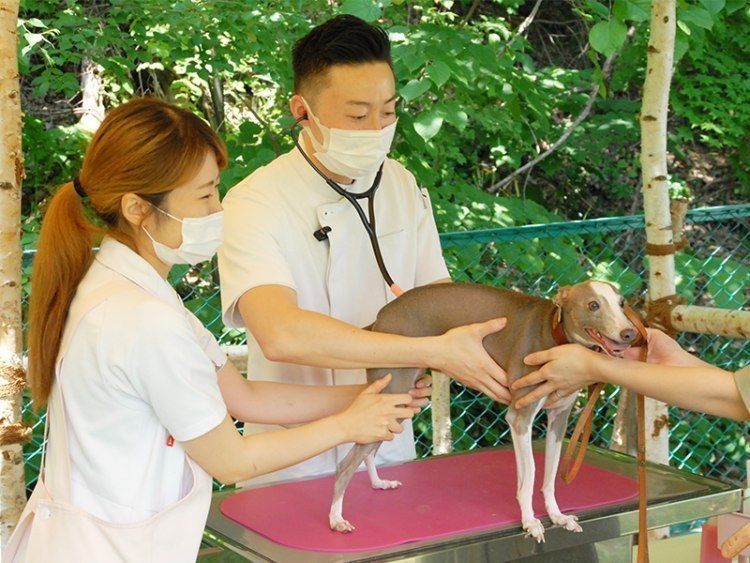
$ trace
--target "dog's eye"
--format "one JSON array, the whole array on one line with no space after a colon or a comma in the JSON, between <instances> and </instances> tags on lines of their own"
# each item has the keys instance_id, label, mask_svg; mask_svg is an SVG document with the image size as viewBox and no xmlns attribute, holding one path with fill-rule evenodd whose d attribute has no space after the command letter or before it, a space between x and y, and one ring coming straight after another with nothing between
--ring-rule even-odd
<instances>
[{"instance_id":1,"label":"dog's eye","mask_svg":"<svg viewBox=\"0 0 750 563\"><path fill-rule=\"evenodd\" d=\"M625 302L624 298L622 299L621 299L619 304L622 309L623 307L623 310L625 306Z\"/></svg>"},{"instance_id":2,"label":"dog's eye","mask_svg":"<svg viewBox=\"0 0 750 563\"><path fill-rule=\"evenodd\" d=\"M600 307L599 303L595 301L591 301L593 302L589 302L588 307L589 310L592 311L597 311Z\"/></svg>"}]
</instances>

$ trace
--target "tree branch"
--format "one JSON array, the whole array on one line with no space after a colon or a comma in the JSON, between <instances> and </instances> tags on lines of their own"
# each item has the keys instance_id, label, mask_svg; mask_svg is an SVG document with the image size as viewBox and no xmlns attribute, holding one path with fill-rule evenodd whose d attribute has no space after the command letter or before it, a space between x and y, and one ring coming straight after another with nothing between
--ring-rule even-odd
<instances>
[{"instance_id":1,"label":"tree branch","mask_svg":"<svg viewBox=\"0 0 750 563\"><path fill-rule=\"evenodd\" d=\"M531 169L551 154L565 142L573 132L590 113L599 91L600 91L600 84L594 84L589 95L589 97L583 109L573 122L565 131L558 140L543 153L539 155L534 159L491 186L486 191L491 194L495 194L518 176ZM610 55L606 60L602 68L602 80L606 80L610 75L614 60L617 56L617 52ZM628 37L631 37L634 30L632 26L628 32Z\"/></svg>"},{"instance_id":2,"label":"tree branch","mask_svg":"<svg viewBox=\"0 0 750 563\"><path fill-rule=\"evenodd\" d=\"M462 27L466 25L471 19L479 4L479 0L473 0L472 4L464 17L460 23L458 27Z\"/></svg>"},{"instance_id":3,"label":"tree branch","mask_svg":"<svg viewBox=\"0 0 750 563\"><path fill-rule=\"evenodd\" d=\"M537 0L533 8L530 13L521 24L512 38L507 42L499 53L497 58L501 58L505 54L512 44L516 41L518 37L524 34L526 30L532 23L541 5L542 0Z\"/></svg>"}]
</instances>

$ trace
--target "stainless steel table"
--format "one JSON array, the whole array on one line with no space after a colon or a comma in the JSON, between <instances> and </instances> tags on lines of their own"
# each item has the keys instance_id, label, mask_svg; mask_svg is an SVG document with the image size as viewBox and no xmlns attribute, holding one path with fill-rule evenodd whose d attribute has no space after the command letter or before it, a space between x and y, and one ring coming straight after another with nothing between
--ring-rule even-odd
<instances>
[{"instance_id":1,"label":"stainless steel table","mask_svg":"<svg viewBox=\"0 0 750 563\"><path fill-rule=\"evenodd\" d=\"M538 544L525 536L519 525L498 527L427 541L410 543L382 550L351 553L335 553L303 551L279 545L222 516L219 508L221 501L235 491L214 493L204 538L204 554L199 557L200 563L253 561L267 563L327 563L389 561L402 561L418 563L498 563L510 561L529 563L574 561L578 562L623 563L631 560L634 537L637 532L637 499L577 513L584 532L577 535L546 523L546 543ZM648 513L649 527L654 528L681 523L739 510L741 500L741 489L724 483L661 465L649 465L648 489L649 503ZM590 446L586 456L586 462L637 479L635 460L631 457ZM290 524L295 516L290 514Z\"/></svg>"}]
</instances>

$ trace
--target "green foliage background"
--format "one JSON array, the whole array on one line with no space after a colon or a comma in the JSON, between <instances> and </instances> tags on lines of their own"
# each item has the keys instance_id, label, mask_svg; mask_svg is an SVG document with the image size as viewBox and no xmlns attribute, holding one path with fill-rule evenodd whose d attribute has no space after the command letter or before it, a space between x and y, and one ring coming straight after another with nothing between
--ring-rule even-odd
<instances>
[{"instance_id":1,"label":"green foliage background","mask_svg":"<svg viewBox=\"0 0 750 563\"><path fill-rule=\"evenodd\" d=\"M103 104L109 108L138 95L155 94L200 113L225 138L231 158L220 187L224 190L291 147L287 101L292 92L290 55L293 42L313 26L338 13L351 13L381 25L390 33L399 97L399 127L392 153L431 191L439 229L444 232L514 226L635 213L640 210L639 113L648 36L649 0L544 0L526 32L517 31L536 3L522 0L253 0L21 0L19 57L24 115L23 144L27 166L23 190L23 248L34 249L43 205L57 186L77 175L89 135L79 124L82 67L89 60L98 65ZM696 206L747 201L750 183L750 10L749 0L678 0L678 32L669 129L669 156L674 192L694 198ZM571 283L592 274L618 282L623 291L636 296L643 291L643 273L601 240L607 252L582 259L583 238L574 236L567 244L551 238L518 240L514 244L446 247L448 265L470 280L517 287L523 278ZM176 269L173 281L189 307L225 342L242 341L242 331L229 331L218 322L219 296L211 264L196 270ZM698 259L691 251L680 254L678 291L690 301L698 295L698 274L709 278L709 294L724 295L717 289L747 279L748 263L728 262L724 255ZM699 452L702 437L730 442L721 451L738 459L748 452L746 429L724 422L697 431L690 414L675 423L672 435L688 444L687 451ZM560 147L530 171L501 186L498 182L551 147L586 105L594 85L600 88L590 114ZM741 308L745 303L728 298L714 305ZM611 73L604 73L605 58L615 55ZM24 267L24 286L28 288L29 264ZM722 361L707 350L707 360Z\"/></svg>"},{"instance_id":2,"label":"green foliage background","mask_svg":"<svg viewBox=\"0 0 750 563\"><path fill-rule=\"evenodd\" d=\"M314 25L338 13L349 12L384 26L391 35L400 106L399 129L393 152L432 192L441 231L495 227L627 213L639 209L638 114L645 62L649 0L574 0L545 2L524 35L515 32L535 3L521 0L452 1L448 0L241 1L231 0L87 0L22 0L19 24L27 179L24 184L25 244L33 247L40 205L58 184L76 175L88 135L77 127L81 68L86 57L99 65L102 98L107 108L147 92L166 97L203 115L225 137L232 158L223 180L223 190L290 147L287 101L292 91L290 56L292 43ZM734 202L747 195L750 97L750 27L747 0L679 0L678 57L673 87L670 144L674 185L697 198L697 204ZM594 84L602 86L590 116L554 154L492 196L498 181L549 147L582 109ZM602 75L603 57L617 52L612 76Z\"/></svg>"}]
</instances>

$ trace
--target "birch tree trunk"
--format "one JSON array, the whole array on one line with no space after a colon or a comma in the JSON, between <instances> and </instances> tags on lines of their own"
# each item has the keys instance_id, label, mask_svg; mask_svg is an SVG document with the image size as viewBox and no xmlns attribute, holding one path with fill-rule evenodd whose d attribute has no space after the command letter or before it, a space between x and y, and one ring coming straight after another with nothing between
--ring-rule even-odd
<instances>
[{"instance_id":1,"label":"birch tree trunk","mask_svg":"<svg viewBox=\"0 0 750 563\"><path fill-rule=\"evenodd\" d=\"M21 121L16 28L19 4L18 0L0 0L0 548L4 547L26 502L22 442L29 433L21 421L22 391L25 385L25 375L22 364L21 292L21 253L20 242L21 182L23 175L23 157L21 151Z\"/></svg>"},{"instance_id":2,"label":"birch tree trunk","mask_svg":"<svg viewBox=\"0 0 750 563\"><path fill-rule=\"evenodd\" d=\"M450 378L444 374L436 370L432 370L433 383L432 381L433 392L431 398L433 455L438 455L450 453L453 451L451 428L450 407Z\"/></svg>"},{"instance_id":3,"label":"birch tree trunk","mask_svg":"<svg viewBox=\"0 0 750 563\"><path fill-rule=\"evenodd\" d=\"M642 190L643 194L647 244L661 247L674 244L669 197L667 167L667 133L669 96L673 67L674 46L676 27L676 0L652 0L651 9L650 36L647 51L647 64L640 121L641 125L641 144ZM646 452L648 460L669 464L669 439L667 406L663 403L647 398L645 407L646 429ZM649 302L676 294L675 280L674 251L663 255L656 255L647 251L649 255Z\"/></svg>"},{"instance_id":4,"label":"birch tree trunk","mask_svg":"<svg viewBox=\"0 0 750 563\"><path fill-rule=\"evenodd\" d=\"M80 112L79 126L90 133L95 133L104 117L105 112L102 97L102 80L100 74L102 67L89 57L83 57L81 64L81 80L80 78L82 98Z\"/></svg>"}]
</instances>

